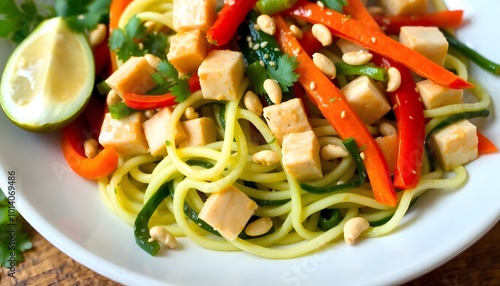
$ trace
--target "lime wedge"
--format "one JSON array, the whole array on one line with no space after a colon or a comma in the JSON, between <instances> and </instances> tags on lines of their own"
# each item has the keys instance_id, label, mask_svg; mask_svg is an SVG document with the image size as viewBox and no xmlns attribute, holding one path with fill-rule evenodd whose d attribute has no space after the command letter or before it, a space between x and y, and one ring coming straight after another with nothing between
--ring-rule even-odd
<instances>
[{"instance_id":1,"label":"lime wedge","mask_svg":"<svg viewBox=\"0 0 500 286\"><path fill-rule=\"evenodd\" d=\"M71 31L62 18L58 17L44 21L14 50L6 64L0 84L0 103L7 116L17 125L22 128L34 132L47 132L52 131L68 123L82 111L91 95L94 83L94 61L91 48L85 36Z\"/></svg>"}]
</instances>

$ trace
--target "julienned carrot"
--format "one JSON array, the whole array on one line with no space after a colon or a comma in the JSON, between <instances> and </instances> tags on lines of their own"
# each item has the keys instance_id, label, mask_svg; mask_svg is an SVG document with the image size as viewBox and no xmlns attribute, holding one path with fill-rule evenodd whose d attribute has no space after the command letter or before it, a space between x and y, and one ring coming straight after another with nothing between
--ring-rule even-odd
<instances>
[{"instance_id":1,"label":"julienned carrot","mask_svg":"<svg viewBox=\"0 0 500 286\"><path fill-rule=\"evenodd\" d=\"M308 2L307 0L299 0L287 13L292 16L309 22L322 24L329 28L334 35L350 40L374 52L398 62L399 62L421 76L429 79L443 86L455 89L471 88L473 85L418 53L387 36L377 29L371 28L365 24L348 16L331 9L326 8L322 8L315 3Z\"/></svg>"},{"instance_id":2,"label":"julienned carrot","mask_svg":"<svg viewBox=\"0 0 500 286\"><path fill-rule=\"evenodd\" d=\"M405 189L410 189L416 187L420 179L424 149L425 131L425 120L423 112L424 107L420 100L420 96L416 90L416 86L409 69L394 61L384 58L376 53L373 58L373 62L378 65L387 69L392 67L398 69L401 75L401 85L397 90L387 93L392 104L396 119L398 132L398 150L394 175L394 184L396 188ZM378 25L360 0L348 0L348 5L344 6L344 12L373 29L380 29Z\"/></svg>"},{"instance_id":3,"label":"julienned carrot","mask_svg":"<svg viewBox=\"0 0 500 286\"><path fill-rule=\"evenodd\" d=\"M460 26L462 23L463 10L447 10L432 13L428 13L420 15L402 16L374 15L375 20L382 28L387 34L399 34L401 26L433 26L443 28L451 28Z\"/></svg>"},{"instance_id":4,"label":"julienned carrot","mask_svg":"<svg viewBox=\"0 0 500 286\"><path fill-rule=\"evenodd\" d=\"M305 90L309 97L313 98L321 112L339 134L342 139L346 139L350 137L354 138L358 146L365 156L364 163L376 200L384 204L395 206L397 203L397 198L394 187L391 181L387 163L380 149L368 130L359 117L349 104L345 96L314 64L310 58L300 45L298 41L291 33L287 25L281 15L273 16L277 26L278 40L281 48L285 53L296 57L299 64L295 71L300 75L298 80ZM315 88L311 88L311 82L315 82Z\"/></svg>"},{"instance_id":5,"label":"julienned carrot","mask_svg":"<svg viewBox=\"0 0 500 286\"><path fill-rule=\"evenodd\" d=\"M498 152L498 148L494 145L494 143L489 140L485 135L478 131L477 130L478 144L478 153L480 154L493 153Z\"/></svg>"},{"instance_id":6,"label":"julienned carrot","mask_svg":"<svg viewBox=\"0 0 500 286\"><path fill-rule=\"evenodd\" d=\"M215 22L209 30L207 31L206 36L207 40L212 44L219 46L223 45L229 42L234 36L239 25L244 21L245 17L248 13L256 4L257 0L237 0L233 1L229 1L223 5L221 10L218 14L217 18Z\"/></svg>"}]
</instances>

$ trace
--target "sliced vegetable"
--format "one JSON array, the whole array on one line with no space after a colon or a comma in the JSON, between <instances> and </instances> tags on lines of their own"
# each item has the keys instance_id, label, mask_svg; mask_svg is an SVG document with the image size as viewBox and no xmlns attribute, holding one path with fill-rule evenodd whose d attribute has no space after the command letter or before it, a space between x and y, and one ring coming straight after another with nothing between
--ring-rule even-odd
<instances>
[{"instance_id":1,"label":"sliced vegetable","mask_svg":"<svg viewBox=\"0 0 500 286\"><path fill-rule=\"evenodd\" d=\"M169 189L169 185L171 181L167 182L169 183L164 183L149 199L142 208L138 214L134 222L134 235L137 246L138 245L144 250L148 253L153 256L157 253L160 248L160 244L156 240L150 241L149 240L151 237L149 233L149 221L151 217L159 206L165 199L170 194Z\"/></svg>"},{"instance_id":2,"label":"sliced vegetable","mask_svg":"<svg viewBox=\"0 0 500 286\"><path fill-rule=\"evenodd\" d=\"M380 149L368 130L359 117L349 104L345 96L314 64L311 59L301 47L297 40L289 30L288 26L281 15L274 16L278 29L278 36L280 45L283 51L291 55L296 56L299 64L295 71L300 74L299 81L306 91L308 95L317 105L322 113L325 117L339 134L342 139L346 139L350 137L354 138L359 148L363 150L364 158L364 163L376 199L380 202L391 206L395 206L397 202L395 190L390 177L387 164ZM315 88L311 89L311 82L315 82Z\"/></svg>"},{"instance_id":3,"label":"sliced vegetable","mask_svg":"<svg viewBox=\"0 0 500 286\"><path fill-rule=\"evenodd\" d=\"M128 106L125 102L122 101L108 107L112 118L115 119L121 119L130 115L138 111L138 110L135 109Z\"/></svg>"},{"instance_id":4,"label":"sliced vegetable","mask_svg":"<svg viewBox=\"0 0 500 286\"><path fill-rule=\"evenodd\" d=\"M327 8L321 8L316 4L303 0L299 0L287 13L294 17L314 23L321 23L327 27L337 36L345 38L367 48L373 52L399 62L412 70L421 76L432 80L440 85L456 89L460 89L473 87L473 85L449 71L431 61L425 57L382 33L376 29L371 28L365 24L348 16Z\"/></svg>"},{"instance_id":5,"label":"sliced vegetable","mask_svg":"<svg viewBox=\"0 0 500 286\"><path fill-rule=\"evenodd\" d=\"M384 15L376 14L373 16L375 21L379 24L384 32L388 34L399 34L401 26L433 26L443 28L459 27L462 23L463 10L448 10L437 12L418 15L413 15L409 16L405 15Z\"/></svg>"},{"instance_id":6,"label":"sliced vegetable","mask_svg":"<svg viewBox=\"0 0 500 286\"><path fill-rule=\"evenodd\" d=\"M321 42L318 40L316 38L313 34L311 29L310 28L305 31L304 31L301 39L298 39L300 44L307 54L311 56L316 52L320 50L323 46Z\"/></svg>"},{"instance_id":7,"label":"sliced vegetable","mask_svg":"<svg viewBox=\"0 0 500 286\"><path fill-rule=\"evenodd\" d=\"M261 13L270 15L275 14L290 8L291 7L298 1L296 0L259 0L256 5L257 8Z\"/></svg>"},{"instance_id":8,"label":"sliced vegetable","mask_svg":"<svg viewBox=\"0 0 500 286\"><path fill-rule=\"evenodd\" d=\"M498 152L498 148L494 145L494 143L489 140L485 135L478 131L477 130L478 142L478 152L481 154L489 153L493 153Z\"/></svg>"},{"instance_id":9,"label":"sliced vegetable","mask_svg":"<svg viewBox=\"0 0 500 286\"><path fill-rule=\"evenodd\" d=\"M119 20L122 14L125 9L133 0L112 0L110 5L109 26L109 34L111 34L117 27L118 29ZM110 51L111 67L113 72L114 71L116 70L118 66L117 67L116 55L114 51Z\"/></svg>"},{"instance_id":10,"label":"sliced vegetable","mask_svg":"<svg viewBox=\"0 0 500 286\"><path fill-rule=\"evenodd\" d=\"M322 209L320 213L320 217L318 223L318 228L323 231L327 231L332 228L339 224L342 219L339 209Z\"/></svg>"},{"instance_id":11,"label":"sliced vegetable","mask_svg":"<svg viewBox=\"0 0 500 286\"><path fill-rule=\"evenodd\" d=\"M387 74L386 69L371 65L351 65L344 62L335 62L336 71L337 75L364 75L379 81L387 81Z\"/></svg>"},{"instance_id":12,"label":"sliced vegetable","mask_svg":"<svg viewBox=\"0 0 500 286\"><path fill-rule=\"evenodd\" d=\"M221 10L218 14L215 22L211 28L207 31L206 36L209 43L219 46L229 43L229 42L234 36L236 32L237 28L244 20L249 11L254 7L257 0L236 0L230 3L229 2L224 4Z\"/></svg>"},{"instance_id":13,"label":"sliced vegetable","mask_svg":"<svg viewBox=\"0 0 500 286\"><path fill-rule=\"evenodd\" d=\"M441 32L442 32L446 38L450 46L458 51L464 55L479 66L485 70L496 75L500 75L500 64L495 63L489 60L457 39L451 34L447 31L441 28Z\"/></svg>"}]
</instances>

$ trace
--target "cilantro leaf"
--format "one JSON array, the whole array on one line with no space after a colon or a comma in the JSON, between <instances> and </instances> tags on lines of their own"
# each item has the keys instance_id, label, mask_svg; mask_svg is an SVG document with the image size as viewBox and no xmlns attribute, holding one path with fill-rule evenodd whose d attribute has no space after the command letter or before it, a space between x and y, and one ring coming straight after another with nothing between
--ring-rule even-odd
<instances>
[{"instance_id":1,"label":"cilantro leaf","mask_svg":"<svg viewBox=\"0 0 500 286\"><path fill-rule=\"evenodd\" d=\"M169 88L169 90L172 94L172 95L176 96L175 101L178 103L185 101L187 97L191 94L191 92L189 88L189 84L187 79L180 79L174 84Z\"/></svg>"},{"instance_id":2,"label":"cilantro leaf","mask_svg":"<svg viewBox=\"0 0 500 286\"><path fill-rule=\"evenodd\" d=\"M147 49L149 53L153 54L160 58L166 58L167 56L167 51L169 50L168 43L168 38L167 34L154 32L155 33L151 33L147 34L143 43L145 48Z\"/></svg>"},{"instance_id":3,"label":"cilantro leaf","mask_svg":"<svg viewBox=\"0 0 500 286\"><path fill-rule=\"evenodd\" d=\"M177 81L179 78L179 74L176 68L169 62L164 60L160 62L157 67L158 73L159 73L163 76L171 79Z\"/></svg>"},{"instance_id":4,"label":"cilantro leaf","mask_svg":"<svg viewBox=\"0 0 500 286\"><path fill-rule=\"evenodd\" d=\"M16 264L25 260L24 259L22 253L33 246L28 235L23 229L25 222L16 210L13 216L9 211L12 207L2 191L0 189L0 267L9 267L13 257ZM12 234L15 234L15 241L11 242Z\"/></svg>"},{"instance_id":5,"label":"cilantro leaf","mask_svg":"<svg viewBox=\"0 0 500 286\"><path fill-rule=\"evenodd\" d=\"M283 55L279 58L275 67L269 66L267 67L267 71L271 78L277 80L283 92L287 92L289 89L298 78L300 76L293 70L298 66L298 62L295 57L290 57L287 55Z\"/></svg>"},{"instance_id":6,"label":"cilantro leaf","mask_svg":"<svg viewBox=\"0 0 500 286\"><path fill-rule=\"evenodd\" d=\"M27 0L22 2L18 5L15 0L0 0L0 37L5 37L15 43L19 43L23 40L44 20L55 16L54 10L49 6L41 4L37 4L32 0Z\"/></svg>"},{"instance_id":7,"label":"cilantro leaf","mask_svg":"<svg viewBox=\"0 0 500 286\"><path fill-rule=\"evenodd\" d=\"M191 93L189 83L186 78L179 79L179 73L173 64L165 60L161 60L156 68L157 72L152 75L154 81L159 85L156 89L168 89L169 92L176 97L175 100L178 103L183 102Z\"/></svg>"},{"instance_id":8,"label":"cilantro leaf","mask_svg":"<svg viewBox=\"0 0 500 286\"><path fill-rule=\"evenodd\" d=\"M343 12L343 7L347 5L347 0L321 0L324 4L327 7L341 13Z\"/></svg>"},{"instance_id":9,"label":"cilantro leaf","mask_svg":"<svg viewBox=\"0 0 500 286\"><path fill-rule=\"evenodd\" d=\"M63 17L70 28L76 32L92 31L98 24L106 19L109 13L109 9L111 0L86 0L75 2L77 1L61 0L55 0L55 8L57 15Z\"/></svg>"}]
</instances>

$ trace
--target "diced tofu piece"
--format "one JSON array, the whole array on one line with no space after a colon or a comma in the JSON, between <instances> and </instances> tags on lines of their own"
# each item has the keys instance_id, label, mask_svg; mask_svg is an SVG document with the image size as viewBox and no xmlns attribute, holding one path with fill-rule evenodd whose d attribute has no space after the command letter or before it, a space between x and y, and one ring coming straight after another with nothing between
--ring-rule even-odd
<instances>
[{"instance_id":1,"label":"diced tofu piece","mask_svg":"<svg viewBox=\"0 0 500 286\"><path fill-rule=\"evenodd\" d=\"M380 4L389 14L394 15L413 15L424 14L427 9L427 0L379 0Z\"/></svg>"},{"instance_id":2,"label":"diced tofu piece","mask_svg":"<svg viewBox=\"0 0 500 286\"><path fill-rule=\"evenodd\" d=\"M222 235L231 240L234 240L241 232L257 208L257 204L244 193L235 187L231 186L223 190L214 193L209 196L199 214L199 218L201 219L211 226Z\"/></svg>"},{"instance_id":3,"label":"diced tofu piece","mask_svg":"<svg viewBox=\"0 0 500 286\"><path fill-rule=\"evenodd\" d=\"M359 76L341 89L341 90L345 95L348 101L364 123L369 125L375 122L390 111L391 107L389 102L385 95L378 87L373 80L365 76Z\"/></svg>"},{"instance_id":4,"label":"diced tofu piece","mask_svg":"<svg viewBox=\"0 0 500 286\"><path fill-rule=\"evenodd\" d=\"M467 120L461 120L442 129L434 133L431 138L435 153L439 163L447 171L452 169L459 165L469 162L477 158L478 154L478 140L476 126L471 123Z\"/></svg>"},{"instance_id":5,"label":"diced tofu piece","mask_svg":"<svg viewBox=\"0 0 500 286\"><path fill-rule=\"evenodd\" d=\"M109 113L106 113L103 122L101 129L101 132L98 139L100 144L105 147L113 147L114 149L120 157L125 157L148 153L148 145L143 131L142 124L146 119L146 118L142 112L136 112L121 119L113 119Z\"/></svg>"},{"instance_id":6,"label":"diced tofu piece","mask_svg":"<svg viewBox=\"0 0 500 286\"><path fill-rule=\"evenodd\" d=\"M154 69L144 57L132 57L128 60L110 76L105 81L121 98L124 92L129 92L141 94L145 94L149 90L157 86L153 79L152 74L156 72Z\"/></svg>"},{"instance_id":7,"label":"diced tofu piece","mask_svg":"<svg viewBox=\"0 0 500 286\"><path fill-rule=\"evenodd\" d=\"M178 33L170 38L170 48L167 57L169 62L173 64L180 73L185 74L191 73L197 70L205 57L207 52L208 43L204 35L200 29L195 29Z\"/></svg>"},{"instance_id":8,"label":"diced tofu piece","mask_svg":"<svg viewBox=\"0 0 500 286\"><path fill-rule=\"evenodd\" d=\"M226 100L237 100L237 90L244 76L245 68L242 53L228 50L215 50L208 53L208 54L201 64L198 70L198 75L200 79L201 90L205 99Z\"/></svg>"},{"instance_id":9,"label":"diced tofu piece","mask_svg":"<svg viewBox=\"0 0 500 286\"><path fill-rule=\"evenodd\" d=\"M201 29L204 33L211 27L216 18L216 4L217 0L173 0L173 26L176 31L185 31L195 29Z\"/></svg>"},{"instance_id":10,"label":"diced tofu piece","mask_svg":"<svg viewBox=\"0 0 500 286\"><path fill-rule=\"evenodd\" d=\"M458 104L463 102L463 89L452 89L441 86L430 80L428 79L416 83L420 96L424 105L426 109L430 109L444 106L454 104Z\"/></svg>"},{"instance_id":11,"label":"diced tofu piece","mask_svg":"<svg viewBox=\"0 0 500 286\"><path fill-rule=\"evenodd\" d=\"M369 51L367 49L351 41L341 38L335 42L336 46L340 49L343 54L350 52L357 52L361 50L365 51Z\"/></svg>"},{"instance_id":12,"label":"diced tofu piece","mask_svg":"<svg viewBox=\"0 0 500 286\"><path fill-rule=\"evenodd\" d=\"M162 156L167 154L166 146L167 136L166 129L172 113L172 107L164 107L147 120L142 124L144 131L145 136L148 144L150 153L154 156ZM177 145L187 137L187 135L184 129L179 122L175 131L175 144Z\"/></svg>"},{"instance_id":13,"label":"diced tofu piece","mask_svg":"<svg viewBox=\"0 0 500 286\"><path fill-rule=\"evenodd\" d=\"M448 49L448 42L440 30L436 27L407 26L403 26L400 30L399 41L404 45L428 58L430 60L441 66L444 66L445 59Z\"/></svg>"},{"instance_id":14,"label":"diced tofu piece","mask_svg":"<svg viewBox=\"0 0 500 286\"><path fill-rule=\"evenodd\" d=\"M281 144L283 140L283 136L293 132L298 132L311 131L312 129L307 117L302 101L298 97L279 104L267 106L263 110L263 114L270 129L278 142Z\"/></svg>"},{"instance_id":15,"label":"diced tofu piece","mask_svg":"<svg viewBox=\"0 0 500 286\"><path fill-rule=\"evenodd\" d=\"M212 119L208 117L202 117L180 122L187 135L187 137L180 143L179 147L196 146L203 146L210 143L215 142L216 138L216 134L215 125Z\"/></svg>"},{"instance_id":16,"label":"diced tofu piece","mask_svg":"<svg viewBox=\"0 0 500 286\"><path fill-rule=\"evenodd\" d=\"M388 136L384 136L376 137L375 140L379 146L387 162L389 169L390 172L393 173L396 165L397 155L399 147L398 146L398 140L397 135L390 135Z\"/></svg>"},{"instance_id":17,"label":"diced tofu piece","mask_svg":"<svg viewBox=\"0 0 500 286\"><path fill-rule=\"evenodd\" d=\"M282 160L284 167L288 173L295 177L298 181L303 182L321 178L323 177L320 159L320 148L318 140L313 131L304 131L306 132L291 133L287 134L283 137L282 152Z\"/></svg>"}]
</instances>

